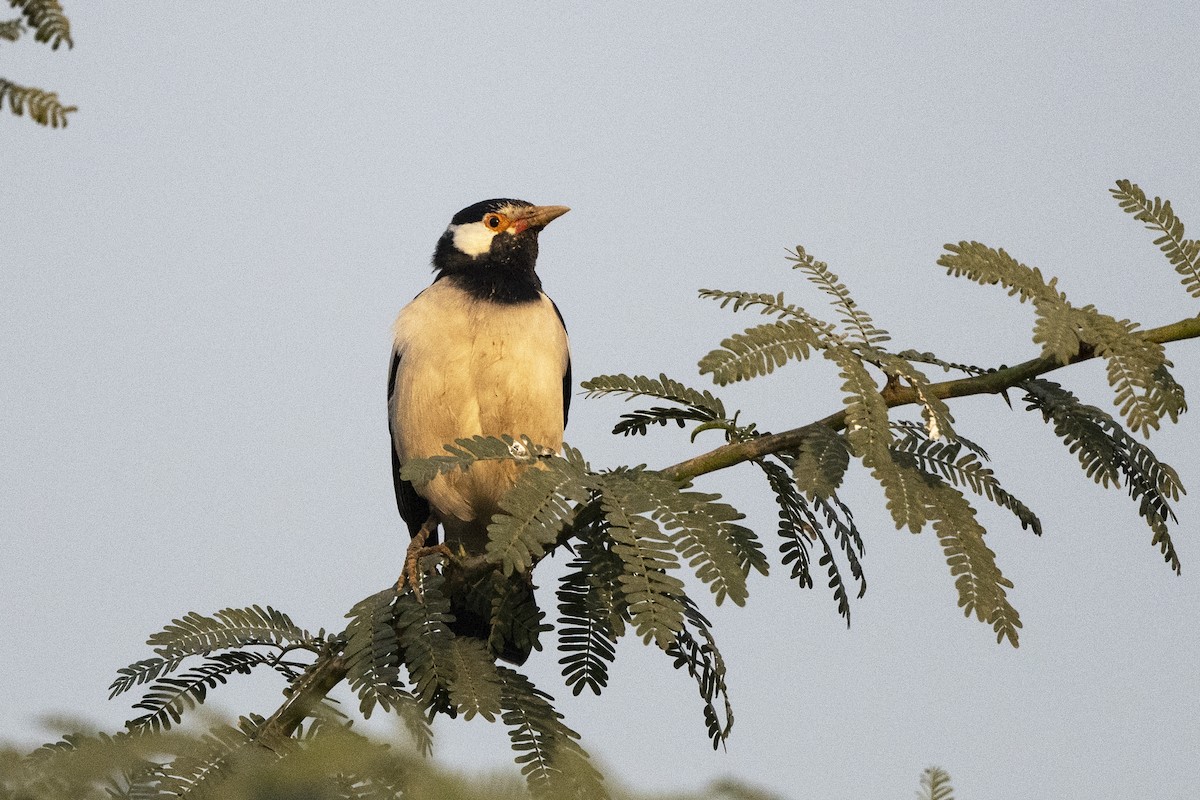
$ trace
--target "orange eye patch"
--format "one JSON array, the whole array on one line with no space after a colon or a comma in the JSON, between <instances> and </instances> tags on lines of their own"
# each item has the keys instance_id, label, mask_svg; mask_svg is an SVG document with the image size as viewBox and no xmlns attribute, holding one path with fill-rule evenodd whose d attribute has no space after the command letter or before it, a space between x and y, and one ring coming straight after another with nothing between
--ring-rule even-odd
<instances>
[{"instance_id":1,"label":"orange eye patch","mask_svg":"<svg viewBox=\"0 0 1200 800\"><path fill-rule=\"evenodd\" d=\"M484 224L488 229L496 232L500 232L506 230L510 226L511 222L507 216L499 213L492 212L485 215L483 219Z\"/></svg>"}]
</instances>

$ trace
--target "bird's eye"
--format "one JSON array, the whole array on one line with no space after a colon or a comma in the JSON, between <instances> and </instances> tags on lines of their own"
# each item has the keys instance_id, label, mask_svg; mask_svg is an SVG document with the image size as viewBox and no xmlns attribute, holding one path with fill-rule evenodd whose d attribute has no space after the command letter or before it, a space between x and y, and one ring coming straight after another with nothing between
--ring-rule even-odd
<instances>
[{"instance_id":1,"label":"bird's eye","mask_svg":"<svg viewBox=\"0 0 1200 800\"><path fill-rule=\"evenodd\" d=\"M508 227L508 219L499 213L489 213L484 218L484 224L490 229L494 231L501 231Z\"/></svg>"}]
</instances>

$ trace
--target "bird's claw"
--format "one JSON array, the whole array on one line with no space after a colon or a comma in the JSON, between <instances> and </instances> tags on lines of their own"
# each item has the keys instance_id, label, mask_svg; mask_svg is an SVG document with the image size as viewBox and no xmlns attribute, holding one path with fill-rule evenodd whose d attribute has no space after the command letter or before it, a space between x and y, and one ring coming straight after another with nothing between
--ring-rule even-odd
<instances>
[{"instance_id":1,"label":"bird's claw","mask_svg":"<svg viewBox=\"0 0 1200 800\"><path fill-rule=\"evenodd\" d=\"M437 518L431 515L413 537L407 549L404 567L396 586L397 594L402 594L407 585L411 588L418 601L422 601L422 578L428 571L421 568L421 560L436 553L451 561L454 556L450 549L443 543L428 547L424 545L438 524Z\"/></svg>"},{"instance_id":2,"label":"bird's claw","mask_svg":"<svg viewBox=\"0 0 1200 800\"><path fill-rule=\"evenodd\" d=\"M432 567L423 569L420 564L422 560L433 555L440 555L449 560L454 558L452 551L444 543L428 547L422 546L410 546L406 555L404 568L398 579L396 588L397 594L402 594L406 587L410 587L418 601L422 601L422 589L423 577L433 571Z\"/></svg>"}]
</instances>

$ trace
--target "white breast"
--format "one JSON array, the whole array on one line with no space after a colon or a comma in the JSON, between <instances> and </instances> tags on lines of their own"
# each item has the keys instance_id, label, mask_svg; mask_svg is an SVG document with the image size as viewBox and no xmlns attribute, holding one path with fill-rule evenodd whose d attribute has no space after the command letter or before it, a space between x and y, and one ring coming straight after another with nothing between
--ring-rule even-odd
<instances>
[{"instance_id":1,"label":"white breast","mask_svg":"<svg viewBox=\"0 0 1200 800\"><path fill-rule=\"evenodd\" d=\"M395 325L395 344L401 359L389 408L397 450L402 463L410 458L444 454L444 445L457 439L475 436L523 435L556 451L561 448L563 432L563 380L569 357L567 335L549 299L543 294L536 301L516 305L475 300L445 279L435 283L402 310ZM515 464L479 463L469 471L439 478L419 490L443 519L448 541L455 540L456 520L467 523L477 520L474 540L496 510L497 501L516 479Z\"/></svg>"}]
</instances>

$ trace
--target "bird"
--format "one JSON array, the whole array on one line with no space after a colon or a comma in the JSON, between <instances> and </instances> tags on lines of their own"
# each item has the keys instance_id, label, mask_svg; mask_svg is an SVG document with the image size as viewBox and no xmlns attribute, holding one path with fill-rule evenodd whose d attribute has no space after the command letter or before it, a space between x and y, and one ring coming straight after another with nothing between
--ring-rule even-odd
<instances>
[{"instance_id":1,"label":"bird","mask_svg":"<svg viewBox=\"0 0 1200 800\"><path fill-rule=\"evenodd\" d=\"M445 454L444 445L475 436L527 438L549 452L561 450L569 408L572 384L569 340L561 312L544 291L536 269L539 232L570 209L560 205L535 205L523 200L500 198L475 203L456 213L438 240L432 258L434 281L401 310L393 327L394 340L388 384L388 403L394 485L397 505L411 537L398 587L420 591L420 559L435 551L447 556L483 554L488 540L487 527L524 465L511 461L480 461L465 470L443 474L420 486L402 479L401 472L407 461Z\"/></svg>"}]
</instances>

